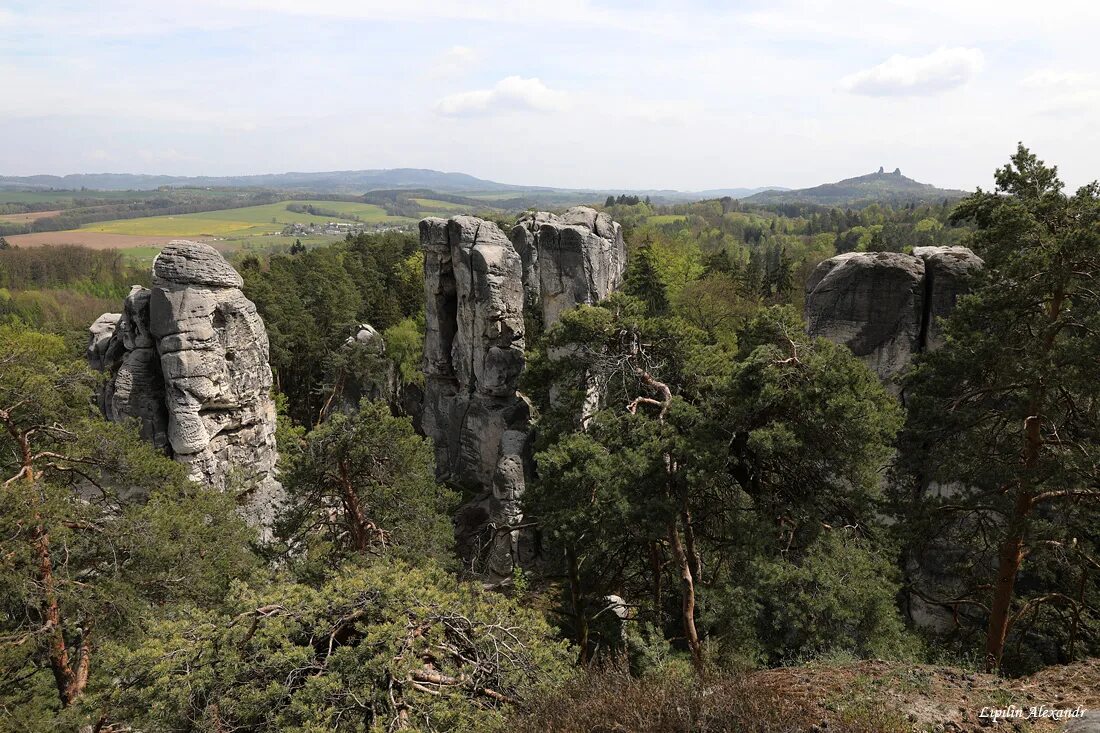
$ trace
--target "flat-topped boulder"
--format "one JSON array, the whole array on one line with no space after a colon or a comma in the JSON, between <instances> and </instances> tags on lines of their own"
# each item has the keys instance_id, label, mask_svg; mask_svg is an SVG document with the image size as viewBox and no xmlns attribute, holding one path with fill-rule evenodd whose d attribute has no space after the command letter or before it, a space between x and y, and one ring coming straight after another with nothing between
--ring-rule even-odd
<instances>
[{"instance_id":1,"label":"flat-topped boulder","mask_svg":"<svg viewBox=\"0 0 1100 733\"><path fill-rule=\"evenodd\" d=\"M208 244L183 240L175 240L164 246L154 261L153 275L156 280L179 285L197 285L218 288L242 288L243 280L240 276L216 249Z\"/></svg>"},{"instance_id":2,"label":"flat-topped boulder","mask_svg":"<svg viewBox=\"0 0 1100 733\"><path fill-rule=\"evenodd\" d=\"M817 266L806 285L805 315L809 334L843 344L868 364L890 388L897 390L899 378L910 365L914 355L937 347L941 341L938 320L953 312L958 297L968 291L970 278L982 267L982 261L966 247L918 247L910 254L891 252L850 252L825 260Z\"/></svg>"},{"instance_id":3,"label":"flat-topped boulder","mask_svg":"<svg viewBox=\"0 0 1100 733\"><path fill-rule=\"evenodd\" d=\"M907 367L913 354L919 352L923 314L924 263L921 258L893 252L851 252L834 257L819 264L808 281L805 308L808 332L811 336L822 337L847 346L857 356L864 360L885 381L890 382Z\"/></svg>"}]
</instances>

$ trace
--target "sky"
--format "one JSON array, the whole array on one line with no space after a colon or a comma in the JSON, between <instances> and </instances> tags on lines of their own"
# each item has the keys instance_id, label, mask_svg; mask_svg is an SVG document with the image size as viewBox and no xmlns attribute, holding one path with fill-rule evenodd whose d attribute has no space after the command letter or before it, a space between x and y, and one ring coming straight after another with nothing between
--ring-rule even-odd
<instances>
[{"instance_id":1,"label":"sky","mask_svg":"<svg viewBox=\"0 0 1100 733\"><path fill-rule=\"evenodd\" d=\"M1100 4L1092 0L887 0L727 2L708 0L629 2L622 0L93 0L0 0L0 175L106 172L209 175L411 167L458 171L501 182L562 187L696 190L746 186L809 186L886 168L938 186L966 189L992 186L992 174L1023 141L1075 188L1100 176Z\"/></svg>"}]
</instances>

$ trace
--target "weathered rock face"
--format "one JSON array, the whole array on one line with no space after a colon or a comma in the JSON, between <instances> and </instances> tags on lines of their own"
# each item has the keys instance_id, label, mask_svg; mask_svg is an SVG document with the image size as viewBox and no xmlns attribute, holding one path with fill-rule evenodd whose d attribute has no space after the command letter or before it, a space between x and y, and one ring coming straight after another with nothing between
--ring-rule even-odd
<instances>
[{"instance_id":1,"label":"weathered rock face","mask_svg":"<svg viewBox=\"0 0 1100 733\"><path fill-rule=\"evenodd\" d=\"M567 308L602 300L621 284L626 263L621 227L604 214L578 206L560 217L543 212L523 216L508 237L493 223L462 215L449 220L430 218L420 222L421 245L425 254L426 332L424 351L425 384L421 419L424 432L434 440L439 478L475 492L478 497L460 512L458 532L460 550L490 577L506 577L515 562L526 562L534 551L525 535L510 529L522 523L520 502L531 465L529 438L531 412L529 403L516 389L525 361L525 313L546 327L555 323Z\"/></svg>"},{"instance_id":2,"label":"weathered rock face","mask_svg":"<svg viewBox=\"0 0 1100 733\"><path fill-rule=\"evenodd\" d=\"M942 343L938 319L948 316L953 311L958 297L969 290L968 282L971 276L984 265L982 260L966 247L954 246L950 247L915 247L912 253L923 260L925 265L925 337L923 348L927 350L938 348Z\"/></svg>"},{"instance_id":3,"label":"weathered rock face","mask_svg":"<svg viewBox=\"0 0 1100 733\"><path fill-rule=\"evenodd\" d=\"M968 275L982 266L981 260L965 247L920 247L911 255L887 252L855 252L839 255L819 264L807 284L805 311L809 334L844 344L867 363L889 387L896 390L898 377L908 368L914 355L938 345L940 336L936 319L950 314L958 296L966 292Z\"/></svg>"},{"instance_id":4,"label":"weathered rock face","mask_svg":"<svg viewBox=\"0 0 1100 733\"><path fill-rule=\"evenodd\" d=\"M168 418L160 360L149 327L149 290L135 285L125 300L123 314L104 314L90 327L91 337L88 353L90 365L94 368L111 374L100 395L100 407L108 420L117 421L132 417L139 418L142 437L161 450L166 450L168 445Z\"/></svg>"},{"instance_id":5,"label":"weathered rock face","mask_svg":"<svg viewBox=\"0 0 1100 733\"><path fill-rule=\"evenodd\" d=\"M257 522L268 524L281 488L275 478L275 406L269 392L272 384L266 331L253 303L243 296L240 276L212 246L177 240L167 245L154 261L152 289L134 287L112 332L107 336L110 313L91 326L90 363L110 375L100 401L107 419L140 418L142 435L187 467L192 478L223 489L232 474L253 488L246 513Z\"/></svg>"},{"instance_id":6,"label":"weathered rock face","mask_svg":"<svg viewBox=\"0 0 1100 733\"><path fill-rule=\"evenodd\" d=\"M426 332L424 351L425 388L422 427L435 443L437 472L441 479L481 493L482 510L463 513L475 526L458 528L464 555L481 555L488 575L507 575L519 540L506 530L495 535L496 528L518 524L523 472L513 468L525 462L526 442L516 440L514 434L525 435L529 414L526 404L516 393L516 382L524 364L524 333L521 261L513 246L495 224L464 215L450 220L431 218L420 221L421 244L425 254ZM477 525L490 518L495 523L488 538L478 538ZM471 544L480 541L485 543L484 551Z\"/></svg>"},{"instance_id":7,"label":"weathered rock face","mask_svg":"<svg viewBox=\"0 0 1100 733\"><path fill-rule=\"evenodd\" d=\"M584 207L576 207L559 216L542 212L527 214L518 221L511 234L511 239L523 262L523 283L528 303L537 308L540 321L547 326L556 322L564 311L581 304L595 304L620 287L625 269L625 248L621 227L605 213Z\"/></svg>"}]
</instances>

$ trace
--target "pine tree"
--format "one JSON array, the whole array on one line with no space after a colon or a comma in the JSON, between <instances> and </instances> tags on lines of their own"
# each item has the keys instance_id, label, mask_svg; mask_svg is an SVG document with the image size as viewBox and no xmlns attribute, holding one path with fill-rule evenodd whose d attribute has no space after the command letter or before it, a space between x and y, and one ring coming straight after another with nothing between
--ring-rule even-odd
<instances>
[{"instance_id":1,"label":"pine tree","mask_svg":"<svg viewBox=\"0 0 1100 733\"><path fill-rule=\"evenodd\" d=\"M0 325L0 526L4 561L0 565L0 669L6 670L0 690L0 709L12 729L68 729L53 715L71 715L91 688L115 683L98 675L105 646L140 636L143 621L155 610L176 602L204 606L220 602L233 579L251 570L250 532L235 513L233 497L187 480L182 465L168 459L139 437L135 425L108 423L93 413L92 389L97 381L82 359L73 359L60 337ZM24 726L8 717L14 711L27 716Z\"/></svg>"},{"instance_id":2,"label":"pine tree","mask_svg":"<svg viewBox=\"0 0 1100 733\"><path fill-rule=\"evenodd\" d=\"M1052 661L1062 661L1084 646L1082 624L1096 625L1097 524L1100 519L1100 397L1100 297L1095 281L1100 268L1100 185L1093 183L1067 197L1055 168L1046 166L1021 144L1010 163L996 172L997 192L977 192L960 203L952 219L973 222L977 228L969 243L985 262L984 280L943 325L946 345L924 358L907 389L911 404L908 444L914 469L922 483L938 480L959 488L950 492L919 492L916 504L921 516L938 518L930 525L944 528L939 536L968 549L957 570L961 573L993 567L986 575L961 575L972 584L953 594L976 622L985 619L985 665L992 670L1003 666L1007 637L1053 603L1077 621L1060 624L1046 642L1058 650ZM1074 593L1063 592L1069 583L1080 584Z\"/></svg>"},{"instance_id":3,"label":"pine tree","mask_svg":"<svg viewBox=\"0 0 1100 733\"><path fill-rule=\"evenodd\" d=\"M666 288L655 266L653 249L648 245L642 245L634 254L629 263L624 284L624 292L642 301L646 306L649 315L662 315L668 311L669 305Z\"/></svg>"}]
</instances>

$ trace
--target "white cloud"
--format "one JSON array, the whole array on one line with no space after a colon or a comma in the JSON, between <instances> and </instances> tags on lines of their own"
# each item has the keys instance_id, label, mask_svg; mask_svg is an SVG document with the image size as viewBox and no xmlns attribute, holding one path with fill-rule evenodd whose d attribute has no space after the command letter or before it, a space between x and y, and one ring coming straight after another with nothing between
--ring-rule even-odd
<instances>
[{"instance_id":1,"label":"white cloud","mask_svg":"<svg viewBox=\"0 0 1100 733\"><path fill-rule=\"evenodd\" d=\"M1057 94L1036 104L1033 110L1042 115L1061 117L1088 115L1095 115L1100 109L1100 90L1092 89Z\"/></svg>"},{"instance_id":2,"label":"white cloud","mask_svg":"<svg viewBox=\"0 0 1100 733\"><path fill-rule=\"evenodd\" d=\"M564 110L568 105L568 95L562 92L550 89L539 78L525 78L518 76L510 76L501 80L491 88L450 94L439 100L435 108L439 113L448 116L470 116L490 114L496 111L517 110L550 112Z\"/></svg>"},{"instance_id":3,"label":"white cloud","mask_svg":"<svg viewBox=\"0 0 1100 733\"><path fill-rule=\"evenodd\" d=\"M879 65L851 74L840 81L841 89L856 94L871 96L897 96L933 94L963 85L984 67L984 56L979 49L957 47L953 48L941 48L924 56L914 57L895 55Z\"/></svg>"},{"instance_id":4,"label":"white cloud","mask_svg":"<svg viewBox=\"0 0 1100 733\"><path fill-rule=\"evenodd\" d=\"M479 62L479 53L471 47L460 45L455 45L440 54L433 59L428 70L428 76L438 79L459 77Z\"/></svg>"},{"instance_id":5,"label":"white cloud","mask_svg":"<svg viewBox=\"0 0 1100 733\"><path fill-rule=\"evenodd\" d=\"M1070 183L1094 179L1100 169L1100 74L1094 59L1100 4L1094 0L1057 0L1038 13L1028 0L769 0L624 3L620 0L310 0L192 0L183 4L127 0L0 2L0 80L0 139L20 141L0 150L3 172L37 173L103 169L192 174L414 166L459 171L510 182L612 188L671 187L698 189L761 184L808 186L874 169L886 159L917 179L964 189L984 181L1021 140L1059 165ZM862 69L846 88L859 95L928 94L956 83L949 106L922 103L936 97L887 97L906 108L838 91L838 80ZM956 73L892 54L921 56L939 46L965 59ZM305 31L312 41L310 53L287 53L288 45ZM549 35L544 49L532 51L532 28ZM586 146L585 166L576 166L576 150L594 139L601 144ZM1008 103L1021 109L1007 121L998 112ZM256 78L280 79L278 85L255 85ZM377 114L378 99L386 100L387 114Z\"/></svg>"},{"instance_id":6,"label":"white cloud","mask_svg":"<svg viewBox=\"0 0 1100 733\"><path fill-rule=\"evenodd\" d=\"M1042 70L1031 73L1020 81L1021 86L1028 88L1043 89L1077 89L1096 85L1098 81L1097 75L1093 73L1052 70Z\"/></svg>"}]
</instances>

